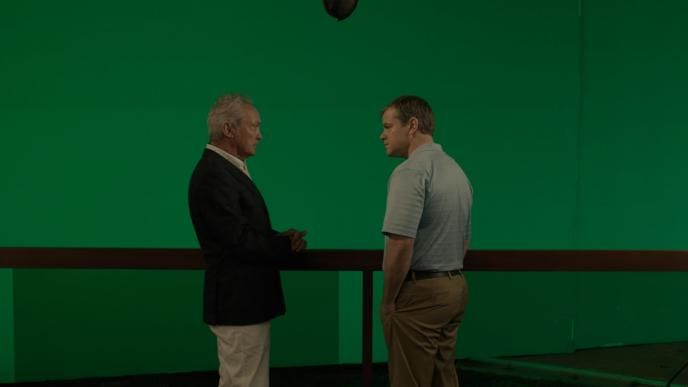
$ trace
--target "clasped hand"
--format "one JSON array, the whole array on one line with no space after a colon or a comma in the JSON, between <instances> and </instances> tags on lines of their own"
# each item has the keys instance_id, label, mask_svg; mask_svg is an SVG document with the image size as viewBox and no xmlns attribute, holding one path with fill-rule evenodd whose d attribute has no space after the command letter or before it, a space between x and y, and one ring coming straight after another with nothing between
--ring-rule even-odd
<instances>
[{"instance_id":1,"label":"clasped hand","mask_svg":"<svg viewBox=\"0 0 688 387\"><path fill-rule=\"evenodd\" d=\"M294 229L290 229L281 233L280 235L289 237L291 245L291 250L294 252L299 252L303 250L307 247L307 243L304 238L307 233L307 230L299 231Z\"/></svg>"}]
</instances>

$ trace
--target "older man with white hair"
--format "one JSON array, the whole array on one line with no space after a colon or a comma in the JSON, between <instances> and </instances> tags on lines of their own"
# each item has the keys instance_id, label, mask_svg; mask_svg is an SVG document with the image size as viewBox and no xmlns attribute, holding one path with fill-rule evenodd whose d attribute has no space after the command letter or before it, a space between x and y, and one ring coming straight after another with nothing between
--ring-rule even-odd
<instances>
[{"instance_id":1,"label":"older man with white hair","mask_svg":"<svg viewBox=\"0 0 688 387\"><path fill-rule=\"evenodd\" d=\"M266 205L247 168L246 159L256 154L256 147L262 136L260 129L261 119L258 111L249 99L237 94L220 97L211 109L208 116L209 142L191 177L188 194L189 206L192 222L207 266L204 284L204 320L217 338L217 348L219 361L220 387L269 387L270 320L286 312L279 270L276 265L306 247L305 232L292 229L280 233L272 229Z\"/></svg>"}]
</instances>

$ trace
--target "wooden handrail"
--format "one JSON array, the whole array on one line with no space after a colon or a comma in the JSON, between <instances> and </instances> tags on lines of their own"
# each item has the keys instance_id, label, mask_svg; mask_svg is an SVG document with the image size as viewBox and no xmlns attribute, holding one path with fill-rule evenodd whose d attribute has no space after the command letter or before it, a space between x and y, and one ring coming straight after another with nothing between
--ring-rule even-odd
<instances>
[{"instance_id":1,"label":"wooden handrail","mask_svg":"<svg viewBox=\"0 0 688 387\"><path fill-rule=\"evenodd\" d=\"M470 250L465 260L465 271L661 271L688 271L688 251L656 250ZM40 247L1 247L0 252L0 268L77 268L102 269L203 269L205 265L200 250L191 248L65 248ZM333 250L321 249L307 251L281 265L284 270L323 271L373 271L381 269L382 250Z\"/></svg>"}]
</instances>

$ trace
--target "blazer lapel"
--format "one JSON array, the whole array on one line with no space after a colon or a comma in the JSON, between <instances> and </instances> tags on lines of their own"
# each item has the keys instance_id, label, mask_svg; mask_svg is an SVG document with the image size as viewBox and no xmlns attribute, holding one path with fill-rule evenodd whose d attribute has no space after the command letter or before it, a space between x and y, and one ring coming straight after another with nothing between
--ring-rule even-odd
<instances>
[{"instance_id":1,"label":"blazer lapel","mask_svg":"<svg viewBox=\"0 0 688 387\"><path fill-rule=\"evenodd\" d=\"M269 218L266 204L262 195L253 181L242 171L232 163L223 157L212 150L206 149L206 153L211 157L215 157L223 166L227 168L230 172L243 186L251 192L258 198L262 205L265 216Z\"/></svg>"}]
</instances>

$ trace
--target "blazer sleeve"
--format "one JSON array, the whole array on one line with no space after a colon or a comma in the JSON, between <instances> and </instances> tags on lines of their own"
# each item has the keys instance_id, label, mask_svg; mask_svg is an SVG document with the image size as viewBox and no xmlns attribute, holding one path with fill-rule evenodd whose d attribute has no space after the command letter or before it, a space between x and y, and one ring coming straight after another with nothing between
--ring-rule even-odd
<instances>
[{"instance_id":1,"label":"blazer sleeve","mask_svg":"<svg viewBox=\"0 0 688 387\"><path fill-rule=\"evenodd\" d=\"M240 195L233 181L226 179L217 179L208 184L205 190L206 211L207 231L212 234L212 239L220 242L221 256L226 259L234 259L248 263L276 263L292 256L289 237L281 236L269 227L262 227L256 224L257 220L249 218L242 206ZM269 224L269 219L261 219L261 223ZM263 216L268 217L266 212Z\"/></svg>"}]
</instances>

